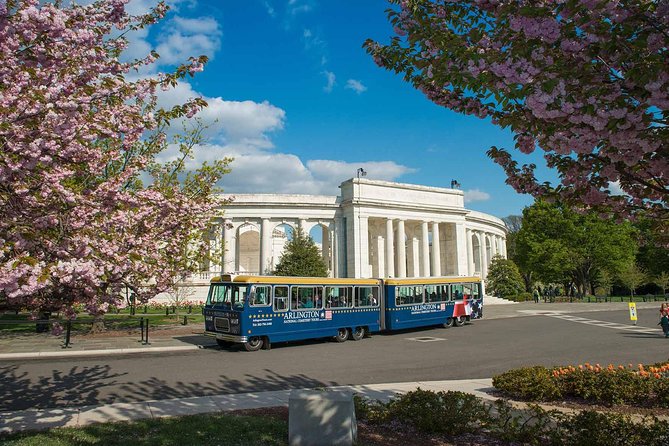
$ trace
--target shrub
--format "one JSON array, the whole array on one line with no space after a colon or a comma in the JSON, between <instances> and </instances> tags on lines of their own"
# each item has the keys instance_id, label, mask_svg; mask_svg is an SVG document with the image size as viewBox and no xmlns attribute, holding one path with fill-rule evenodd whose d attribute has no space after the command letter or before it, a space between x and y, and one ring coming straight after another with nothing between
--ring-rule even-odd
<instances>
[{"instance_id":1,"label":"shrub","mask_svg":"<svg viewBox=\"0 0 669 446\"><path fill-rule=\"evenodd\" d=\"M535 366L516 369L509 371L493 377L493 386L516 398L540 401L547 401L556 399L562 397L562 392L550 370L541 366Z\"/></svg>"},{"instance_id":2,"label":"shrub","mask_svg":"<svg viewBox=\"0 0 669 446\"><path fill-rule=\"evenodd\" d=\"M591 402L607 404L616 404L627 403L651 406L669 407L669 363L662 363L646 366L639 364L637 368L611 365L603 369L599 364L591 365L587 363L577 367L571 366L548 369L540 366L511 370L493 378L493 386L513 397L538 401L550 401L566 396L574 396Z\"/></svg>"},{"instance_id":3,"label":"shrub","mask_svg":"<svg viewBox=\"0 0 669 446\"><path fill-rule=\"evenodd\" d=\"M358 395L354 395L354 403L356 418L364 419L371 423L376 424L385 423L388 419L388 411L386 406L387 405L379 401L370 401Z\"/></svg>"},{"instance_id":4,"label":"shrub","mask_svg":"<svg viewBox=\"0 0 669 446\"><path fill-rule=\"evenodd\" d=\"M441 433L452 436L475 431L479 424L480 420L487 416L487 410L480 400L473 395L455 391L441 392L434 392L418 389L415 391L409 392L390 401L387 406L389 419L401 421L411 425L422 432L433 433Z\"/></svg>"},{"instance_id":5,"label":"shrub","mask_svg":"<svg viewBox=\"0 0 669 446\"><path fill-rule=\"evenodd\" d=\"M549 433L550 445L579 446L630 446L634 445L655 446L667 445L669 440L669 431L666 425L655 418L645 419L640 423L636 423L628 416L612 413L601 413L593 411L583 411L571 416L563 417L558 422L556 428Z\"/></svg>"},{"instance_id":6,"label":"shrub","mask_svg":"<svg viewBox=\"0 0 669 446\"><path fill-rule=\"evenodd\" d=\"M425 391L420 388L392 399L386 404L377 401L371 402L356 396L354 400L356 416L373 423L401 422L411 426L422 432L431 433L439 433L451 436L473 432L487 419L488 413L485 405L473 395L455 391L441 392Z\"/></svg>"},{"instance_id":7,"label":"shrub","mask_svg":"<svg viewBox=\"0 0 669 446\"><path fill-rule=\"evenodd\" d=\"M517 295L519 303L520 302L529 301L533 301L534 298L533 297L532 293L526 292L522 292Z\"/></svg>"}]
</instances>

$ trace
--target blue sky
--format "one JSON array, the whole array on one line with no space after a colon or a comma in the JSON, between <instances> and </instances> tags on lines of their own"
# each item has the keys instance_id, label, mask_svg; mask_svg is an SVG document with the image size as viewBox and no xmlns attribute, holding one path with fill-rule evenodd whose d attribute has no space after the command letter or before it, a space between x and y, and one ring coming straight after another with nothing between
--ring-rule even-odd
<instances>
[{"instance_id":1,"label":"blue sky","mask_svg":"<svg viewBox=\"0 0 669 446\"><path fill-rule=\"evenodd\" d=\"M208 127L206 143L198 147L195 162L226 156L233 156L232 172L221 181L228 193L305 193L337 195L340 182L354 176L358 167L366 168L369 178L449 188L451 179L457 179L465 192L467 207L501 217L518 213L533 200L506 186L503 170L484 155L491 145L512 148L511 134L495 127L487 121L456 114L433 104L400 77L376 66L361 46L367 37L386 43L393 33L384 13L389 4L381 0L233 0L174 0L168 18L150 30L131 35L128 55L138 55L152 47L162 56L155 70L164 70L190 55L205 54L211 58L204 71L161 97L162 105L176 104L195 94L204 97L211 105L199 116ZM150 4L150 0L133 0L129 9L138 11Z\"/></svg>"}]
</instances>

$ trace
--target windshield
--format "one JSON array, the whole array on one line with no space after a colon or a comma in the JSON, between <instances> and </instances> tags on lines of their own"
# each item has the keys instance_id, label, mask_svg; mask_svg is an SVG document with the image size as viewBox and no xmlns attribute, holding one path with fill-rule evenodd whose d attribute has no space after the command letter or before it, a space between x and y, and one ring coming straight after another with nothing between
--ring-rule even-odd
<instances>
[{"instance_id":1,"label":"windshield","mask_svg":"<svg viewBox=\"0 0 669 446\"><path fill-rule=\"evenodd\" d=\"M207 305L217 307L242 311L244 306L244 300L246 293L247 287L229 284L212 284L209 293L207 300Z\"/></svg>"}]
</instances>

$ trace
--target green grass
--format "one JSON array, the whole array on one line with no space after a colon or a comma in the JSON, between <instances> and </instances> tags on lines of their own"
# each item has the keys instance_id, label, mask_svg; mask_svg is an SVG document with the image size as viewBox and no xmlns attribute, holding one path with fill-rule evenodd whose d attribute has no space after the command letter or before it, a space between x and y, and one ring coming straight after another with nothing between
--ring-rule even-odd
<instances>
[{"instance_id":1,"label":"green grass","mask_svg":"<svg viewBox=\"0 0 669 446\"><path fill-rule=\"evenodd\" d=\"M141 317L148 318L150 327L181 324L184 316L187 316L189 324L200 324L204 323L204 317L198 307L197 312L194 308L193 313L188 314L187 310L181 309L178 317L170 312L168 316L165 315L165 311L159 312L150 312L146 314L138 312L133 316L123 312L118 314L110 313L104 317L105 325L108 329L120 329L139 328L139 321ZM23 313L18 315L12 314L0 314L0 321L27 321L23 323L7 325L0 323L0 332L26 332L35 333L35 322L28 319L28 314ZM80 320L82 323L73 322L72 329L74 333L87 333L90 329L92 319L86 315L82 315ZM52 320L58 320L58 318L52 318Z\"/></svg>"},{"instance_id":2,"label":"green grass","mask_svg":"<svg viewBox=\"0 0 669 446\"><path fill-rule=\"evenodd\" d=\"M15 446L85 446L91 445L110 446L145 446L154 445L158 446L221 445L287 445L288 433L287 422L271 417L240 416L216 414L217 415L201 415L114 423L96 424L78 428L59 428L43 432L14 434L9 436L0 436L0 445Z\"/></svg>"}]
</instances>

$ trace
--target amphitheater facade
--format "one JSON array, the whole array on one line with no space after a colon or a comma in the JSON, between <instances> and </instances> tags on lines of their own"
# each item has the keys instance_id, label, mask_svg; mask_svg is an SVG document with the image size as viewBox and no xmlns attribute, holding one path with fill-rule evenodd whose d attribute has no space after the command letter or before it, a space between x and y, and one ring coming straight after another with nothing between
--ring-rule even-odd
<instances>
[{"instance_id":1,"label":"amphitheater facade","mask_svg":"<svg viewBox=\"0 0 669 446\"><path fill-rule=\"evenodd\" d=\"M220 207L220 213L209 235L211 252L222 252L221 260L205 262L201 279L220 273L269 274L278 261L291 231L299 227L317 241L332 277L405 277L453 275L486 277L490 261L495 254L506 257L506 229L502 220L490 215L466 209L464 205L464 194L461 190L356 178L341 183L339 195L240 194L220 196L221 201L230 198L231 202Z\"/></svg>"}]
</instances>

